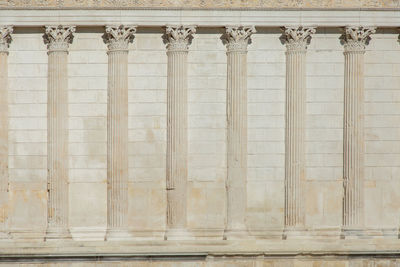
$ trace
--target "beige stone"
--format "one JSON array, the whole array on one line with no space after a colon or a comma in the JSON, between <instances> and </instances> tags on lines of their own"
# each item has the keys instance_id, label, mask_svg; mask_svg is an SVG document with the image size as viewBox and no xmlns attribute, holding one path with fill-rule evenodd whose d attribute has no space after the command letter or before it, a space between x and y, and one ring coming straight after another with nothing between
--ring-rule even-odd
<instances>
[{"instance_id":1,"label":"beige stone","mask_svg":"<svg viewBox=\"0 0 400 267\"><path fill-rule=\"evenodd\" d=\"M188 75L187 70L187 56L190 43L196 30L194 26L187 26L180 25L176 26L167 26L164 38L167 48L168 63L167 98L167 171L166 178L167 200L167 226L166 239L183 239L187 238L187 198L188 152L188 126L187 89L188 85L187 78Z\"/></svg>"},{"instance_id":2,"label":"beige stone","mask_svg":"<svg viewBox=\"0 0 400 267\"><path fill-rule=\"evenodd\" d=\"M96 2L86 1L75 2L71 0L61 1L49 0L45 2L33 3L20 0L14 0L16 1L2 3L0 4L9 8L24 7L33 7L39 9L45 6L55 8L68 8L72 7L77 8L91 8L95 7L108 8L113 8L117 7L122 8L130 7L141 8L181 8L184 3L186 8L199 8L203 9L208 8L215 8L219 9L226 8L320 8L322 9L335 8L394 8L399 7L399 3L395 0L361 0L333 1L325 0L321 1L309 0L282 0L252 1L245 1L235 0L231 1L223 0L191 0L183 2L180 0L170 1L165 3L162 1L155 1L143 0L130 3L131 2L114 2L100 1Z\"/></svg>"},{"instance_id":3,"label":"beige stone","mask_svg":"<svg viewBox=\"0 0 400 267\"><path fill-rule=\"evenodd\" d=\"M73 39L73 33L76 27L64 26L46 26L45 30L44 41L48 48L48 110L48 131L47 135L48 139L48 152L47 156L48 180L48 226L46 235L46 239L61 238L69 238L69 196L68 184L69 176L68 165L68 132L69 128L68 123L68 77L67 66L68 47Z\"/></svg>"},{"instance_id":4,"label":"beige stone","mask_svg":"<svg viewBox=\"0 0 400 267\"><path fill-rule=\"evenodd\" d=\"M237 236L245 235L246 229L245 221L246 215L247 197L247 98L247 47L251 40L251 35L256 32L254 27L240 26L236 27L226 27L226 33L222 38L226 45L227 49L227 142L227 176L226 180L227 198L227 220L225 232L225 238L229 238Z\"/></svg>"},{"instance_id":5,"label":"beige stone","mask_svg":"<svg viewBox=\"0 0 400 267\"><path fill-rule=\"evenodd\" d=\"M106 26L106 32L103 38L108 47L108 86L107 131L107 233L106 240L129 238L128 227L128 124L128 45L133 41L136 28L131 26L118 25L116 26Z\"/></svg>"},{"instance_id":6,"label":"beige stone","mask_svg":"<svg viewBox=\"0 0 400 267\"><path fill-rule=\"evenodd\" d=\"M8 156L9 152L8 145L9 136L8 131L9 127L8 126L9 123L8 112L8 49L12 39L11 35L14 29L10 26L2 26L0 29L0 218L1 232L4 232L8 215L8 185L9 169Z\"/></svg>"},{"instance_id":7,"label":"beige stone","mask_svg":"<svg viewBox=\"0 0 400 267\"><path fill-rule=\"evenodd\" d=\"M48 4L47 9L0 9L0 25L13 25L12 41L7 56L0 52L0 140L1 192L7 212L1 218L0 265L45 266L328 266L398 266L400 203L399 181L400 167L400 55L398 10L370 9L306 9L311 5L353 6L362 2L336 1L302 1L303 9L263 9L260 5L275 4L288 7L296 2L248 1L219 2L219 7L256 6L258 8L190 9L191 2L185 0L183 9L128 8L145 2L91 2L91 5L114 5L115 9L85 8L85 1L63 1L59 5L83 5L79 8L51 10L51 1L24 2L24 4ZM58 43L60 51L49 52L43 44L43 25L76 25L73 44ZM59 228L69 230L68 238L44 239L51 217L47 212L52 207L62 219ZM377 28L370 45L363 47L363 38L351 33L371 28ZM59 177L49 176L47 160L62 159ZM345 56L339 38L345 25L349 28ZM183 4L177 1L146 1L150 6ZM53 139L68 149L47 149ZM112 25L108 33L113 41L104 43L104 28ZM361 52L354 51L349 42L354 36ZM289 235L289 228L304 230ZM130 42L134 29L137 25L134 42ZM341 228L354 231L341 235ZM55 116L59 127L50 123ZM286 26L286 34L282 36L281 26ZM313 27L312 43L307 43ZM344 183L344 176L355 183ZM378 1L368 1L368 5L376 5ZM4 69L8 72L4 87ZM4 191L6 178L9 192ZM60 71L58 76L48 72Z\"/></svg>"},{"instance_id":8,"label":"beige stone","mask_svg":"<svg viewBox=\"0 0 400 267\"><path fill-rule=\"evenodd\" d=\"M364 225L364 196L363 192L364 172L364 95L364 60L365 46L369 43L370 35L375 32L375 28L361 27L346 27L343 41L344 43L345 68L344 87L345 94L344 101L344 147L343 151L344 155L343 177L344 181L343 226L345 230L356 230Z\"/></svg>"},{"instance_id":9,"label":"beige stone","mask_svg":"<svg viewBox=\"0 0 400 267\"><path fill-rule=\"evenodd\" d=\"M286 57L286 111L285 170L285 223L286 231L297 230L304 227L304 198L303 194L304 190L305 172L305 136L306 102L306 50L311 38L311 34L315 33L315 28L291 27L284 28L284 40L287 48Z\"/></svg>"}]
</instances>

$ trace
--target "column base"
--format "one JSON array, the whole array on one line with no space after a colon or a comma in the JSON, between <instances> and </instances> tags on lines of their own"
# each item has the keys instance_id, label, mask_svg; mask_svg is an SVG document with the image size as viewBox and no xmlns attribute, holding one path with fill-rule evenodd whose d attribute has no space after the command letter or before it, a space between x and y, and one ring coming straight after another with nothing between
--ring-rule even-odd
<instances>
[{"instance_id":1,"label":"column base","mask_svg":"<svg viewBox=\"0 0 400 267\"><path fill-rule=\"evenodd\" d=\"M250 237L249 233L247 229L225 229L223 236L223 240L232 240L245 239L249 239Z\"/></svg>"},{"instance_id":2,"label":"column base","mask_svg":"<svg viewBox=\"0 0 400 267\"><path fill-rule=\"evenodd\" d=\"M195 240L195 238L193 234L191 233L186 229L169 229L165 232L164 239L165 240Z\"/></svg>"},{"instance_id":3,"label":"column base","mask_svg":"<svg viewBox=\"0 0 400 267\"><path fill-rule=\"evenodd\" d=\"M360 228L351 228L347 227L341 229L340 239L359 239L366 238L366 233L364 229Z\"/></svg>"},{"instance_id":4,"label":"column base","mask_svg":"<svg viewBox=\"0 0 400 267\"><path fill-rule=\"evenodd\" d=\"M11 237L9 232L5 231L0 231L0 239L9 239Z\"/></svg>"},{"instance_id":5,"label":"column base","mask_svg":"<svg viewBox=\"0 0 400 267\"><path fill-rule=\"evenodd\" d=\"M72 239L71 233L70 233L69 229L61 228L48 228L46 231L44 239L44 241L54 240L67 239Z\"/></svg>"},{"instance_id":6,"label":"column base","mask_svg":"<svg viewBox=\"0 0 400 267\"><path fill-rule=\"evenodd\" d=\"M286 240L287 239L302 239L305 237L309 236L309 232L308 231L305 227L301 226L297 226L299 227L288 227L284 229L282 235L282 239Z\"/></svg>"},{"instance_id":7,"label":"column base","mask_svg":"<svg viewBox=\"0 0 400 267\"><path fill-rule=\"evenodd\" d=\"M132 240L132 236L131 232L126 229L107 229L106 235L105 236L104 241L121 241Z\"/></svg>"},{"instance_id":8,"label":"column base","mask_svg":"<svg viewBox=\"0 0 400 267\"><path fill-rule=\"evenodd\" d=\"M103 227L71 227L70 230L72 237L75 241L104 241L105 237L106 229Z\"/></svg>"}]
</instances>

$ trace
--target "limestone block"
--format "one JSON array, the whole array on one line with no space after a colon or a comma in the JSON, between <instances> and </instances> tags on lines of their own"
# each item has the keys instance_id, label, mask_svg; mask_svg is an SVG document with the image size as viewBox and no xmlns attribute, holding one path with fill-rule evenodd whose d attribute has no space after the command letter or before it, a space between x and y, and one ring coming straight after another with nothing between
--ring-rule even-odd
<instances>
[{"instance_id":1,"label":"limestone block","mask_svg":"<svg viewBox=\"0 0 400 267\"><path fill-rule=\"evenodd\" d=\"M90 179L82 179L80 182L70 181L70 217L69 221L72 228L81 226L90 227L102 227L105 229L106 225L107 205L106 199L107 194L106 177L101 181L91 182Z\"/></svg>"}]
</instances>

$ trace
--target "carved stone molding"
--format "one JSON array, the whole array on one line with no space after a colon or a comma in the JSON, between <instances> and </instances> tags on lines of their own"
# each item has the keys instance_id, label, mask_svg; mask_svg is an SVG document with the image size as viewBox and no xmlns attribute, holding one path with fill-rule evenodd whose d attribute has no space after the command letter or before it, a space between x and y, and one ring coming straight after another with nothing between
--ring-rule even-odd
<instances>
[{"instance_id":1,"label":"carved stone molding","mask_svg":"<svg viewBox=\"0 0 400 267\"><path fill-rule=\"evenodd\" d=\"M376 27L351 26L349 26L345 28L345 32L344 33L341 37L342 44L344 45L345 52L349 52L354 51L364 52L365 51L365 47L368 45L371 38L370 35L375 33L376 31Z\"/></svg>"},{"instance_id":2,"label":"carved stone molding","mask_svg":"<svg viewBox=\"0 0 400 267\"><path fill-rule=\"evenodd\" d=\"M45 29L45 34L43 35L44 43L47 44L47 49L48 47L49 52L54 51L68 51L69 44L71 44L74 38L73 34L76 30L75 26L65 26L59 25L57 26L46 26Z\"/></svg>"},{"instance_id":3,"label":"carved stone molding","mask_svg":"<svg viewBox=\"0 0 400 267\"><path fill-rule=\"evenodd\" d=\"M13 31L13 27L11 26L0 26L0 52L8 52L8 49L12 39L11 35Z\"/></svg>"},{"instance_id":4,"label":"carved stone molding","mask_svg":"<svg viewBox=\"0 0 400 267\"><path fill-rule=\"evenodd\" d=\"M256 30L254 26L227 26L226 28L226 32L221 38L223 42L226 46L227 48L227 52L236 51L247 51L247 47L251 42L251 35L256 32Z\"/></svg>"},{"instance_id":5,"label":"carved stone molding","mask_svg":"<svg viewBox=\"0 0 400 267\"><path fill-rule=\"evenodd\" d=\"M188 9L192 8L201 9L222 9L226 8L243 9L278 8L317 8L321 9L338 8L350 8L354 9L365 8L396 8L400 7L400 1L398 0L311 0L245 0L172 0L168 1L156 0L137 0L133 1L119 0L0 0L0 7L15 8L19 8L24 7L37 9L50 8L56 8L60 9L65 8L181 8L183 7Z\"/></svg>"},{"instance_id":6,"label":"carved stone molding","mask_svg":"<svg viewBox=\"0 0 400 267\"><path fill-rule=\"evenodd\" d=\"M282 38L283 36L283 41L286 45L287 49L288 52L293 51L305 51L311 40L312 36L316 31L315 27L292 27L288 26L290 27L285 27L283 28L284 32Z\"/></svg>"},{"instance_id":7,"label":"carved stone molding","mask_svg":"<svg viewBox=\"0 0 400 267\"><path fill-rule=\"evenodd\" d=\"M118 50L128 50L128 45L133 42L135 36L134 35L136 32L136 26L128 26L121 25L117 26L106 26L105 33L103 37L104 42L107 44L109 51Z\"/></svg>"},{"instance_id":8,"label":"carved stone molding","mask_svg":"<svg viewBox=\"0 0 400 267\"><path fill-rule=\"evenodd\" d=\"M193 34L195 34L196 30L196 26L186 26L181 25L177 26L167 26L165 35L163 36L164 42L167 46L168 51L187 51L189 46L191 43L193 38Z\"/></svg>"}]
</instances>

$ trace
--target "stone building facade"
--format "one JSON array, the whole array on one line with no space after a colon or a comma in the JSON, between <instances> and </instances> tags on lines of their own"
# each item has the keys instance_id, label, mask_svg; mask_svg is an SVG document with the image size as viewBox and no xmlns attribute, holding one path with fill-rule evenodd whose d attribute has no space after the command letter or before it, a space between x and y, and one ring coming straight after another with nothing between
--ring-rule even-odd
<instances>
[{"instance_id":1,"label":"stone building facade","mask_svg":"<svg viewBox=\"0 0 400 267\"><path fill-rule=\"evenodd\" d=\"M301 0L240 1L192 0L178 1L7 0L0 3L0 266L307 266L400 266L400 2L396 0Z\"/></svg>"}]
</instances>

